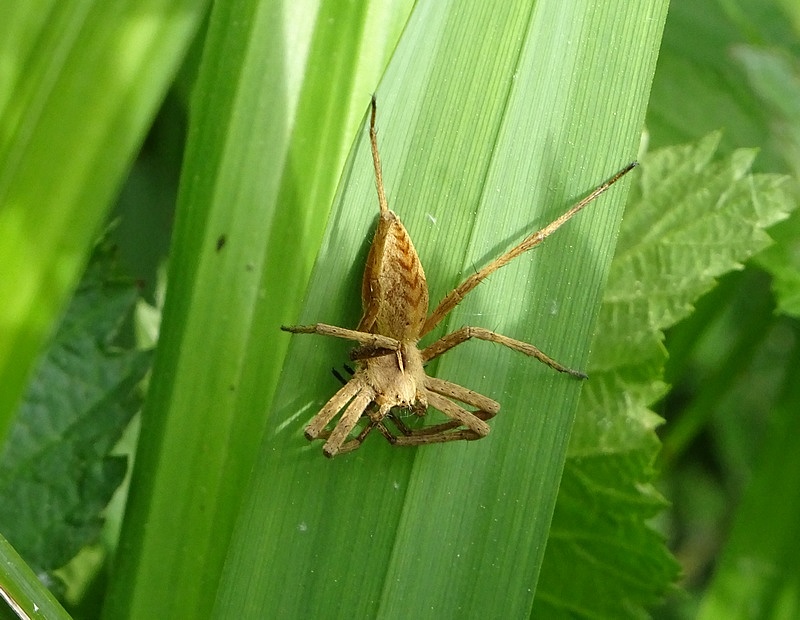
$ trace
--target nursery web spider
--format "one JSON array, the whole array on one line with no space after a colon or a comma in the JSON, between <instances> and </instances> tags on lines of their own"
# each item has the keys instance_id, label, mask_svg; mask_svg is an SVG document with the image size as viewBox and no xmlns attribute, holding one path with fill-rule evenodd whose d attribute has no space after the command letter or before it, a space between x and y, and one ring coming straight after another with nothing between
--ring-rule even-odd
<instances>
[{"instance_id":1,"label":"nursery web spider","mask_svg":"<svg viewBox=\"0 0 800 620\"><path fill-rule=\"evenodd\" d=\"M378 226L367 257L362 286L363 316L355 330L322 323L304 326L281 326L282 330L294 333L312 333L351 340L360 344L349 355L357 365L354 374L321 409L304 430L307 440L326 439L322 452L329 458L356 449L375 427L394 445L415 445L460 440L480 439L490 433L487 421L498 413L500 406L496 401L457 384L426 374L423 365L471 338L494 342L535 358L558 371L580 378L587 378L584 373L563 366L532 345L479 327L462 327L421 349L417 342L436 327L459 302L486 277L518 256L535 247L636 166L636 162L630 163L551 223L523 239L520 243L467 278L453 290L428 314L429 294L422 264L407 232L397 215L389 209L383 185L376 130L376 99L372 96L369 132L380 211ZM447 422L412 430L392 411L396 408L406 409L422 417L429 406L435 407L451 419ZM369 422L353 439L349 437L363 415ZM396 436L383 423L388 418L394 421L400 433ZM326 427L343 410L341 417L332 430ZM470 412L455 401L477 408Z\"/></svg>"}]
</instances>

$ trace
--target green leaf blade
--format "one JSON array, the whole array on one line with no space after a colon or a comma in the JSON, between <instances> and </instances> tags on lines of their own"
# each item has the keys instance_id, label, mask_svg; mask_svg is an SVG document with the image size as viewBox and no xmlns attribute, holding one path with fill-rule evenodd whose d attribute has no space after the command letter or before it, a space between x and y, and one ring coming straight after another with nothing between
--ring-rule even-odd
<instances>
[{"instance_id":1,"label":"green leaf blade","mask_svg":"<svg viewBox=\"0 0 800 620\"><path fill-rule=\"evenodd\" d=\"M104 611L108 618L209 615L241 497L251 471L266 421L275 413L269 407L289 340L278 327L295 318L339 176L358 121L402 25L408 2L338 3L265 2L244 0L217 4L212 14L197 83L179 201L159 350L143 419L140 443L117 561Z\"/></svg>"},{"instance_id":2,"label":"green leaf blade","mask_svg":"<svg viewBox=\"0 0 800 620\"><path fill-rule=\"evenodd\" d=\"M228 557L215 613L247 615L257 610L286 615L429 617L462 613L526 615L530 609L580 383L501 348L481 343L467 344L439 363L435 374L502 400L503 409L486 441L409 450L390 449L379 437L370 437L357 452L328 462L321 458L318 445L303 445L302 427L337 388L329 370L346 360L347 343L297 335L290 347L263 448ZM425 266L433 300L437 300L467 274L536 227L544 225L630 159L639 132L652 68L665 5L655 2L635 13L618 5L582 13L577 4L539 2L533 7L520 1L487 16L485 5L419 4L378 91L378 132L390 207L402 217ZM599 286L604 277L624 182L537 251L537 255L496 273L453 313L449 328L475 323L534 343L566 363L581 367L594 317ZM363 132L357 140L309 289L309 299L296 323L320 321L352 327L358 318L358 284L376 210L369 146ZM490 73L479 50L489 31L496 60ZM611 38L617 43L613 59L600 53ZM280 585L286 580L300 585L304 598ZM621 14L644 28L626 26Z\"/></svg>"}]
</instances>

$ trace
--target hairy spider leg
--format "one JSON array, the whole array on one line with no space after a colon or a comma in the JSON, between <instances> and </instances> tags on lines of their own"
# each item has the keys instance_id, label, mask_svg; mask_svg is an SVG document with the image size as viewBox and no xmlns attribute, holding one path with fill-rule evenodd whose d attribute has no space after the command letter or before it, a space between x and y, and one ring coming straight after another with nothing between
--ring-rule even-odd
<instances>
[{"instance_id":1,"label":"hairy spider leg","mask_svg":"<svg viewBox=\"0 0 800 620\"><path fill-rule=\"evenodd\" d=\"M430 314L427 318L420 334L420 338L433 330L456 305L483 280L498 269L504 266L523 253L537 246L549 236L634 168L639 163L631 162L612 176L566 212L545 227L533 233L524 239L517 245L475 273L471 275L443 298L439 304Z\"/></svg>"},{"instance_id":2,"label":"hairy spider leg","mask_svg":"<svg viewBox=\"0 0 800 620\"><path fill-rule=\"evenodd\" d=\"M427 347L422 352L423 361L427 362L441 355L456 346L463 343L472 338L479 339L500 344L514 350L535 358L558 371L569 374L577 378L584 379L588 378L585 373L568 368L548 356L532 344L510 338L483 328L466 326L444 336Z\"/></svg>"}]
</instances>

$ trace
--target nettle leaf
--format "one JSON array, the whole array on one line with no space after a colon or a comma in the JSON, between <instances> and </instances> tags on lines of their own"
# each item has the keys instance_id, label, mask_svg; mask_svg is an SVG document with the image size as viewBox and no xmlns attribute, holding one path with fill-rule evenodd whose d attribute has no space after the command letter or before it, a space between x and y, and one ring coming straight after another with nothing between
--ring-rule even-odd
<instances>
[{"instance_id":1,"label":"nettle leaf","mask_svg":"<svg viewBox=\"0 0 800 620\"><path fill-rule=\"evenodd\" d=\"M715 133L693 144L662 149L643 158L639 179L631 191L593 343L588 382L583 388L532 616L642 617L646 606L655 603L674 580L679 568L665 547L661 536L646 524L666 503L653 487L654 461L660 445L654 431L661 419L648 408L668 390L662 379L666 354L662 331L688 315L697 299L715 285L715 278L732 270L771 242L763 229L786 217L792 206L786 191L786 177L749 173L755 152L742 149L719 161L712 160L720 137Z\"/></svg>"},{"instance_id":2,"label":"nettle leaf","mask_svg":"<svg viewBox=\"0 0 800 620\"><path fill-rule=\"evenodd\" d=\"M134 389L149 368L151 357L149 352L120 349L113 342L121 324L129 315L137 294L132 282L112 279L112 260L109 250L101 249L96 254L29 386L6 444L0 454L0 530L36 571L51 571L64 565L84 546L97 538L102 524L101 513L126 473L126 458L109 454L140 403L140 394Z\"/></svg>"},{"instance_id":3,"label":"nettle leaf","mask_svg":"<svg viewBox=\"0 0 800 620\"><path fill-rule=\"evenodd\" d=\"M797 174L800 170L800 61L776 49L741 45L733 49L733 57L745 71L750 86L762 105L770 114L770 143L779 147L776 151L784 157L788 168ZM777 312L800 318L800 214L795 213L793 217L770 233L777 243L758 256L758 264L771 274L776 298ZM794 199L798 201L796 185Z\"/></svg>"},{"instance_id":4,"label":"nettle leaf","mask_svg":"<svg viewBox=\"0 0 800 620\"><path fill-rule=\"evenodd\" d=\"M773 278L772 286L776 299L776 312L800 319L800 213L795 212L789 220L770 232L777 243L759 256L757 261L760 267L764 268ZM800 203L796 196L795 203Z\"/></svg>"}]
</instances>

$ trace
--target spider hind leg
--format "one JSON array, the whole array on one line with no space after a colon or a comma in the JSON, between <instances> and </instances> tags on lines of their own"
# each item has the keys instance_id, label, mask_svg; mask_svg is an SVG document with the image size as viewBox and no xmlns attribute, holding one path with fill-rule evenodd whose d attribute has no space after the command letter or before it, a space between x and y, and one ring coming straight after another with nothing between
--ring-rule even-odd
<instances>
[{"instance_id":1,"label":"spider hind leg","mask_svg":"<svg viewBox=\"0 0 800 620\"><path fill-rule=\"evenodd\" d=\"M463 440L476 440L485 437L490 428L484 423L499 412L499 404L491 399L457 384L433 377L427 377L426 388L430 404L450 417L450 421L415 429L410 428L394 410L387 415L399 432L396 436L384 427L381 431L391 444L401 446L421 445ZM453 399L478 409L470 412L456 404Z\"/></svg>"}]
</instances>

